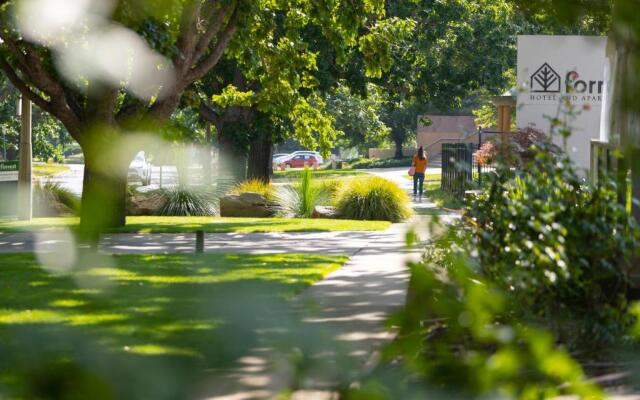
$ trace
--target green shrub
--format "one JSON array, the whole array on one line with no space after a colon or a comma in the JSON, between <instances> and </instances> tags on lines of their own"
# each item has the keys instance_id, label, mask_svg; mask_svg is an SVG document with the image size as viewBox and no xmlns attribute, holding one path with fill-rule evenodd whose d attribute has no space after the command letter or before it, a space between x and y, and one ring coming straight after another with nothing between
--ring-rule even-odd
<instances>
[{"instance_id":1,"label":"green shrub","mask_svg":"<svg viewBox=\"0 0 640 400\"><path fill-rule=\"evenodd\" d=\"M80 198L69 190L54 182L48 181L43 183L38 181L34 184L33 200L33 212L35 217L55 216L69 214L78 214L80 210Z\"/></svg>"},{"instance_id":2,"label":"green shrub","mask_svg":"<svg viewBox=\"0 0 640 400\"><path fill-rule=\"evenodd\" d=\"M162 216L213 216L218 213L213 205L212 195L204 190L194 190L186 187L178 186L178 187L166 190L165 192L167 200L165 204L158 210L158 214Z\"/></svg>"},{"instance_id":3,"label":"green shrub","mask_svg":"<svg viewBox=\"0 0 640 400\"><path fill-rule=\"evenodd\" d=\"M410 167L412 159L411 157L404 157L400 159L389 158L391 159L376 159L378 158L366 159L366 158L354 160L349 163L349 167L353 169L364 169L383 168Z\"/></svg>"},{"instance_id":4,"label":"green shrub","mask_svg":"<svg viewBox=\"0 0 640 400\"><path fill-rule=\"evenodd\" d=\"M428 247L422 263L409 264L411 275L406 306L388 322L397 328L397 338L383 350L383 363L346 395L346 399L424 399L433 398L476 399L480 398L531 399L553 398L565 394L575 394L581 398L600 399L604 397L596 385L588 381L580 365L554 339L549 332L522 322L512 314L513 302L510 292L496 287L472 267L473 263L466 248L469 236L461 235L457 226Z\"/></svg>"},{"instance_id":5,"label":"green shrub","mask_svg":"<svg viewBox=\"0 0 640 400\"><path fill-rule=\"evenodd\" d=\"M523 314L530 314L545 321L552 326L563 341L574 347L606 345L622 337L632 320L626 311L626 294L629 281L629 273L638 244L638 227L623 205L618 204L615 186L609 181L596 187L590 186L579 175L566 155L553 155L541 147L531 163L513 179L502 179L499 175L470 207L470 216L474 222L473 235L480 265L485 275L497 285L512 292Z\"/></svg>"},{"instance_id":6,"label":"green shrub","mask_svg":"<svg viewBox=\"0 0 640 400\"><path fill-rule=\"evenodd\" d=\"M243 193L256 193L261 195L269 201L274 201L276 198L276 192L273 186L270 184L258 179L252 179L237 184L227 193L236 195Z\"/></svg>"},{"instance_id":7,"label":"green shrub","mask_svg":"<svg viewBox=\"0 0 640 400\"><path fill-rule=\"evenodd\" d=\"M371 177L362 179L355 179L351 181L337 194L336 203L337 208L345 218L360 220L384 220L394 222L399 222L408 218L412 214L409 198L405 191L394 183L385 179L378 177Z\"/></svg>"},{"instance_id":8,"label":"green shrub","mask_svg":"<svg viewBox=\"0 0 640 400\"><path fill-rule=\"evenodd\" d=\"M313 181L311 169L305 168L301 173L299 181L293 184L281 187L277 195L277 201L279 210L279 214L288 217L310 218L316 206L321 204L327 200L327 193L321 185L316 185Z\"/></svg>"}]
</instances>

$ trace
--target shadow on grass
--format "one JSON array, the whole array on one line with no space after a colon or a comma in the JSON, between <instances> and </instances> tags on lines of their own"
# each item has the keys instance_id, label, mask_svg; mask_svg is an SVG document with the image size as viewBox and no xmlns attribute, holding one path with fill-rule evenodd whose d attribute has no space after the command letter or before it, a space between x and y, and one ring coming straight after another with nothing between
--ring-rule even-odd
<instances>
[{"instance_id":1,"label":"shadow on grass","mask_svg":"<svg viewBox=\"0 0 640 400\"><path fill-rule=\"evenodd\" d=\"M32 255L14 254L0 257L0 342L0 391L21 397L66 398L72 391L77 398L189 398L187 391L195 387L203 369L224 367L258 344L259 332L278 328L290 307L287 300L346 261L345 257L331 257L312 255L235 255L227 254L118 256L96 259L71 275L54 275L43 270Z\"/></svg>"},{"instance_id":2,"label":"shadow on grass","mask_svg":"<svg viewBox=\"0 0 640 400\"><path fill-rule=\"evenodd\" d=\"M106 233L192 233L198 230L203 230L208 233L219 233L282 232L321 232L358 230L365 231L376 231L383 230L389 227L390 223L382 221L362 221L315 219L258 218L227 218L205 217L127 217L127 225L121 228L113 229ZM79 223L79 218L42 218L34 219L31 223L6 219L0 219L0 233L13 233L48 230L65 227L76 229Z\"/></svg>"}]
</instances>

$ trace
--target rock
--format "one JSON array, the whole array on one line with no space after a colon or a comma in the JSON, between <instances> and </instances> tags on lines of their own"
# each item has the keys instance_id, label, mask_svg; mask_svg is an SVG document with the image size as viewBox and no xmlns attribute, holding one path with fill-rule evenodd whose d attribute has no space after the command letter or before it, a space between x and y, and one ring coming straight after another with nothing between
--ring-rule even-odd
<instances>
[{"instance_id":1,"label":"rock","mask_svg":"<svg viewBox=\"0 0 640 400\"><path fill-rule=\"evenodd\" d=\"M312 218L319 219L335 219L341 216L339 211L335 207L327 206L316 206L312 214Z\"/></svg>"},{"instance_id":2,"label":"rock","mask_svg":"<svg viewBox=\"0 0 640 400\"><path fill-rule=\"evenodd\" d=\"M237 195L229 195L225 196L220 199L220 215L223 217L236 217L259 218L263 218L270 217L274 215L273 207L270 205L265 197L257 193L248 192Z\"/></svg>"},{"instance_id":3,"label":"rock","mask_svg":"<svg viewBox=\"0 0 640 400\"><path fill-rule=\"evenodd\" d=\"M239 199L243 202L254 205L266 205L267 203L267 199L263 196L257 193L250 192L246 192L239 195Z\"/></svg>"},{"instance_id":4,"label":"rock","mask_svg":"<svg viewBox=\"0 0 640 400\"><path fill-rule=\"evenodd\" d=\"M158 210L166 204L167 200L163 194L155 192L146 194L138 194L130 197L127 202L127 215L134 216L146 216L155 215Z\"/></svg>"}]
</instances>

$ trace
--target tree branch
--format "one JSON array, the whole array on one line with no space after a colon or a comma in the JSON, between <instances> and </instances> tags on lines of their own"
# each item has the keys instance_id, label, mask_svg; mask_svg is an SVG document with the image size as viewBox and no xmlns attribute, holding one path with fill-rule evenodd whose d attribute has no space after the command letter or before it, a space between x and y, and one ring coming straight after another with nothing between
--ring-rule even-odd
<instances>
[{"instance_id":1,"label":"tree branch","mask_svg":"<svg viewBox=\"0 0 640 400\"><path fill-rule=\"evenodd\" d=\"M224 22L231 12L235 10L235 6L224 7L216 14L214 8L207 18L209 22L206 31L200 38L195 49L194 58L195 62L199 61L209 47L212 41L221 30L224 25Z\"/></svg>"},{"instance_id":2,"label":"tree branch","mask_svg":"<svg viewBox=\"0 0 640 400\"><path fill-rule=\"evenodd\" d=\"M48 112L52 113L53 111L52 104L36 93L31 90L28 86L16 73L11 66L4 57L0 57L0 67L14 87L19 90L22 94L26 96L35 104L42 109Z\"/></svg>"},{"instance_id":3,"label":"tree branch","mask_svg":"<svg viewBox=\"0 0 640 400\"><path fill-rule=\"evenodd\" d=\"M194 59L194 52L196 47L197 29L197 25L202 5L203 4L199 1L190 0L185 4L181 19L180 30L177 42L177 47L179 52L173 59L174 65L179 72L186 72Z\"/></svg>"},{"instance_id":4,"label":"tree branch","mask_svg":"<svg viewBox=\"0 0 640 400\"><path fill-rule=\"evenodd\" d=\"M4 64L2 68L15 86L28 97L34 103L44 110L57 117L67 128L72 135L79 134L80 130L82 111L81 107L71 108L69 102L67 93L61 84L47 70L43 64L41 57L37 55L35 47L23 41L16 41L8 32L6 28L6 20L2 18L0 28L0 36L10 52L17 61L17 68L25 79L20 78L7 59L1 59ZM46 100L28 87L27 81L41 92L48 96L50 100Z\"/></svg>"},{"instance_id":5,"label":"tree branch","mask_svg":"<svg viewBox=\"0 0 640 400\"><path fill-rule=\"evenodd\" d=\"M0 68L5 74L11 83L26 97L40 108L57 117L65 126L71 135L78 141L81 131L80 121L68 108L66 109L60 104L45 100L43 97L33 91L16 73L9 63L4 57L0 57Z\"/></svg>"},{"instance_id":6,"label":"tree branch","mask_svg":"<svg viewBox=\"0 0 640 400\"><path fill-rule=\"evenodd\" d=\"M235 34L238 28L237 24L239 16L239 10L236 8L230 18L224 30L220 35L215 47L214 47L209 55L198 65L192 69L186 78L186 82L190 83L202 78L207 73L218 63Z\"/></svg>"}]
</instances>

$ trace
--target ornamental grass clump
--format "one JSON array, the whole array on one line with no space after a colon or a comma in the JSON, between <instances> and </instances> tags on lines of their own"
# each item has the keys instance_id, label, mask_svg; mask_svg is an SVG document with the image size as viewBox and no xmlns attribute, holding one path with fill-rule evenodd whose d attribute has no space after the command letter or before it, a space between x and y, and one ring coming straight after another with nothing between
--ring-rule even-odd
<instances>
[{"instance_id":1,"label":"ornamental grass clump","mask_svg":"<svg viewBox=\"0 0 640 400\"><path fill-rule=\"evenodd\" d=\"M77 215L80 210L80 198L69 190L63 187L58 183L47 181L45 183L37 182L34 186L34 214L36 217L55 216L69 214Z\"/></svg>"},{"instance_id":2,"label":"ornamental grass clump","mask_svg":"<svg viewBox=\"0 0 640 400\"><path fill-rule=\"evenodd\" d=\"M277 195L277 201L280 215L287 217L310 218L313 214L315 207L326 202L328 198L326 190L322 186L316 185L313 181L312 171L305 167L300 176L299 181L293 184L284 186L280 189Z\"/></svg>"},{"instance_id":3,"label":"ornamental grass clump","mask_svg":"<svg viewBox=\"0 0 640 400\"><path fill-rule=\"evenodd\" d=\"M405 191L391 181L378 177L372 177L363 179L355 179L348 183L337 195L336 202L336 206L341 214L346 218L360 220L383 220L393 222L399 222L408 218L412 213L409 198Z\"/></svg>"},{"instance_id":4,"label":"ornamental grass clump","mask_svg":"<svg viewBox=\"0 0 640 400\"><path fill-rule=\"evenodd\" d=\"M325 179L314 182L314 185L318 187L321 191L325 192L329 203L333 203L337 195L344 187L349 181L344 179Z\"/></svg>"},{"instance_id":5,"label":"ornamental grass clump","mask_svg":"<svg viewBox=\"0 0 640 400\"><path fill-rule=\"evenodd\" d=\"M259 179L253 179L238 183L233 187L231 189L227 194L238 195L242 193L256 193L264 197L268 201L275 201L277 196L274 187L270 184L263 181Z\"/></svg>"},{"instance_id":6,"label":"ornamental grass clump","mask_svg":"<svg viewBox=\"0 0 640 400\"><path fill-rule=\"evenodd\" d=\"M165 216L215 216L217 212L211 200L211 194L203 190L192 189L181 186L176 187L168 190L165 193L167 200L165 204L158 210L158 215Z\"/></svg>"}]
</instances>

